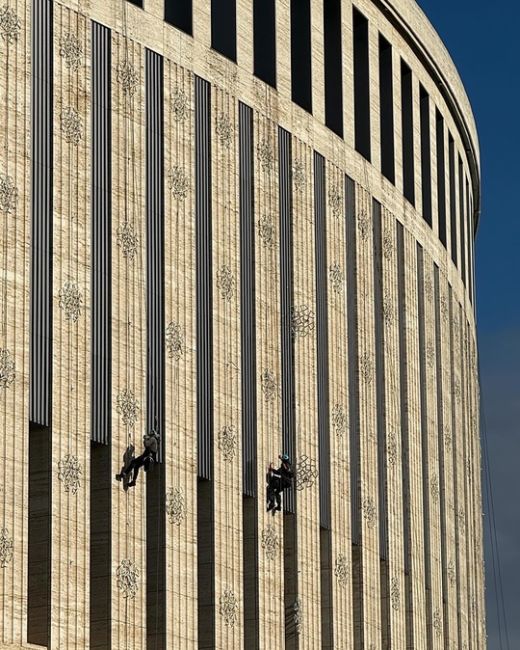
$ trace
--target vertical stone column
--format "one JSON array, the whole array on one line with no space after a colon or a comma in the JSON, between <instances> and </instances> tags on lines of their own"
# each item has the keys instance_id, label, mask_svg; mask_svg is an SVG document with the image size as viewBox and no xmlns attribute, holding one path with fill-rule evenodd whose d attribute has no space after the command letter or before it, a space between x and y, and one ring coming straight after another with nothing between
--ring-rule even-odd
<instances>
[{"instance_id":1,"label":"vertical stone column","mask_svg":"<svg viewBox=\"0 0 520 650\"><path fill-rule=\"evenodd\" d=\"M3 7L2 37L0 43L0 320L0 435L4 443L0 451L0 463L3 469L0 488L0 642L20 644L26 638L27 604L27 536L28 498L27 488L28 462L29 329L30 215L30 112L29 108L31 81L29 62L31 42L31 2L9 1Z\"/></svg>"},{"instance_id":2,"label":"vertical stone column","mask_svg":"<svg viewBox=\"0 0 520 650\"><path fill-rule=\"evenodd\" d=\"M166 646L195 650L197 646L197 498L196 373L196 342L195 231L194 208L195 203L194 152L194 82L192 73L169 61L165 61L164 77L165 195L165 401L166 437L164 467L166 474L166 565L167 569Z\"/></svg>"},{"instance_id":3,"label":"vertical stone column","mask_svg":"<svg viewBox=\"0 0 520 650\"><path fill-rule=\"evenodd\" d=\"M89 321L90 243L90 68L88 64L90 45L90 31L86 18L60 6L54 6L54 87L53 252L53 345L51 483L52 504L51 525L51 597L50 646L55 647L84 648L88 647L89 585L89 477L90 432L88 424L90 415L90 325Z\"/></svg>"},{"instance_id":4,"label":"vertical stone column","mask_svg":"<svg viewBox=\"0 0 520 650\"><path fill-rule=\"evenodd\" d=\"M112 473L119 473L132 446L136 456L143 452L142 438L145 428L144 410L146 401L145 386L146 361L145 338L146 319L145 304L145 250L146 236L144 202L144 58L142 48L125 37L114 34L112 38L112 174L112 388ZM112 646L138 650L145 647L146 543L146 482L142 473L136 486L124 491L123 484L113 480L112 499Z\"/></svg>"},{"instance_id":5,"label":"vertical stone column","mask_svg":"<svg viewBox=\"0 0 520 650\"><path fill-rule=\"evenodd\" d=\"M213 309L214 429L213 459L215 553L215 642L217 650L232 647L238 650L243 647L243 616L242 519L241 424L240 275L240 235L238 201L239 187L238 164L238 106L234 97L213 85L211 105L212 180Z\"/></svg>"}]
</instances>

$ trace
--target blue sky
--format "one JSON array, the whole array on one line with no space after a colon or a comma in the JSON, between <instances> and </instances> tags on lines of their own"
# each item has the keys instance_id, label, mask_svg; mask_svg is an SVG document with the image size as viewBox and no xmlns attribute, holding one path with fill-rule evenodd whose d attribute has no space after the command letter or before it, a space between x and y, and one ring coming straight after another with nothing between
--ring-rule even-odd
<instances>
[{"instance_id":1,"label":"blue sky","mask_svg":"<svg viewBox=\"0 0 520 650\"><path fill-rule=\"evenodd\" d=\"M501 554L504 595L508 617L510 649L520 648L520 515L518 492L520 488L520 426L520 219L515 195L520 182L520 58L517 45L520 22L520 3L508 0L498 3L480 0L418 0L421 6L444 41L461 75L475 114L480 139L482 170L482 209L477 241L477 300L482 392L491 463L498 540ZM501 645L498 636L491 556L487 553L488 650L508 650L503 636ZM486 541L489 550L489 537L486 532Z\"/></svg>"}]
</instances>

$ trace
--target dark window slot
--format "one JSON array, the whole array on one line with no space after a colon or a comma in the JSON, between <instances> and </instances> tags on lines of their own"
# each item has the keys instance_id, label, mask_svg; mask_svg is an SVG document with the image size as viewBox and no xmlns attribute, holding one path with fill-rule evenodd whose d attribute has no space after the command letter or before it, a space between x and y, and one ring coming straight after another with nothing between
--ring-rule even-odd
<instances>
[{"instance_id":1,"label":"dark window slot","mask_svg":"<svg viewBox=\"0 0 520 650\"><path fill-rule=\"evenodd\" d=\"M312 90L311 67L311 29L310 0L291 0L291 74L292 100L307 111L312 113Z\"/></svg>"},{"instance_id":2,"label":"dark window slot","mask_svg":"<svg viewBox=\"0 0 520 650\"><path fill-rule=\"evenodd\" d=\"M431 155L430 132L430 101L429 96L423 87L420 85L420 126L421 148L421 173L422 195L422 212L424 220L432 227L432 206L431 183Z\"/></svg>"},{"instance_id":3,"label":"dark window slot","mask_svg":"<svg viewBox=\"0 0 520 650\"><path fill-rule=\"evenodd\" d=\"M324 0L324 54L325 76L325 115L326 125L338 135L343 138L343 113L342 90L342 58L341 35L341 0Z\"/></svg>"},{"instance_id":4,"label":"dark window slot","mask_svg":"<svg viewBox=\"0 0 520 650\"><path fill-rule=\"evenodd\" d=\"M165 12L165 21L192 36L192 0L165 0L164 10Z\"/></svg>"},{"instance_id":5,"label":"dark window slot","mask_svg":"<svg viewBox=\"0 0 520 650\"><path fill-rule=\"evenodd\" d=\"M236 0L211 0L211 44L212 48L232 61L236 62L237 55L236 42Z\"/></svg>"},{"instance_id":6,"label":"dark window slot","mask_svg":"<svg viewBox=\"0 0 520 650\"><path fill-rule=\"evenodd\" d=\"M213 482L199 478L197 485L197 562L198 596L197 602L198 608L198 646L201 650L215 648L215 568L214 545L214 505Z\"/></svg>"},{"instance_id":7,"label":"dark window slot","mask_svg":"<svg viewBox=\"0 0 520 650\"><path fill-rule=\"evenodd\" d=\"M254 51L254 74L259 78L274 88L276 88L276 21L275 0L254 0L253 11L253 29Z\"/></svg>"},{"instance_id":8,"label":"dark window slot","mask_svg":"<svg viewBox=\"0 0 520 650\"><path fill-rule=\"evenodd\" d=\"M458 266L457 243L457 211L456 198L455 159L454 142L451 134L448 134L449 166L449 186L450 208L450 229L451 251L451 256L455 266Z\"/></svg>"},{"instance_id":9,"label":"dark window slot","mask_svg":"<svg viewBox=\"0 0 520 650\"><path fill-rule=\"evenodd\" d=\"M414 144L413 131L413 81L411 69L404 61L401 61L401 97L402 119L402 153L403 175L403 193L406 199L413 205L415 204Z\"/></svg>"},{"instance_id":10,"label":"dark window slot","mask_svg":"<svg viewBox=\"0 0 520 650\"><path fill-rule=\"evenodd\" d=\"M389 42L381 35L379 35L379 71L380 93L381 169L382 173L390 182L395 183L395 161L394 138L394 118L393 95L393 75L392 48Z\"/></svg>"},{"instance_id":11,"label":"dark window slot","mask_svg":"<svg viewBox=\"0 0 520 650\"><path fill-rule=\"evenodd\" d=\"M437 192L438 214L438 224L439 238L445 248L447 244L446 221L446 194L445 171L444 130L444 119L436 108L436 144L437 166Z\"/></svg>"},{"instance_id":12,"label":"dark window slot","mask_svg":"<svg viewBox=\"0 0 520 650\"><path fill-rule=\"evenodd\" d=\"M459 155L458 161L459 211L459 219L458 221L460 229L460 246L461 268L462 279L465 287L466 285L466 241L465 234L466 212L465 186L464 183L464 173L462 160Z\"/></svg>"},{"instance_id":13,"label":"dark window slot","mask_svg":"<svg viewBox=\"0 0 520 650\"><path fill-rule=\"evenodd\" d=\"M368 21L358 10L353 8L353 37L354 59L354 107L355 129L355 149L370 162L371 156L370 127L370 103L369 80L369 54Z\"/></svg>"}]
</instances>

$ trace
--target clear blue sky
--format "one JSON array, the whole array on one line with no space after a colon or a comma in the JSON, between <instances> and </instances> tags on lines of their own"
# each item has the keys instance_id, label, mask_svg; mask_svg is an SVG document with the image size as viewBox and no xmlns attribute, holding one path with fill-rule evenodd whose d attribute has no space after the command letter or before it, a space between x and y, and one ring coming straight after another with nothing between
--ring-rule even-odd
<instances>
[{"instance_id":1,"label":"clear blue sky","mask_svg":"<svg viewBox=\"0 0 520 650\"><path fill-rule=\"evenodd\" d=\"M498 3L481 0L418 0L421 6L444 41L460 73L473 107L480 139L482 171L482 209L477 241L477 297L482 391L491 462L497 530L502 562L502 574L509 628L510 650L520 650L520 510L518 493L520 489L520 290L520 221L516 194L520 181L520 57L518 49L520 21L520 2L508 0ZM498 636L491 556L487 553L488 650L508 650L503 636L501 645ZM487 528L488 512L483 520ZM489 549L489 537L486 532L486 541Z\"/></svg>"}]
</instances>

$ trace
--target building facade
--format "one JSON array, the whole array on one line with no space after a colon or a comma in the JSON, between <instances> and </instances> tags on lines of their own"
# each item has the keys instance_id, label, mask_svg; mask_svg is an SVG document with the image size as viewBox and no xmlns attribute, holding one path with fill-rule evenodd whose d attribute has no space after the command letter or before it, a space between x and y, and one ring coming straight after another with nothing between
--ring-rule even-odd
<instances>
[{"instance_id":1,"label":"building facade","mask_svg":"<svg viewBox=\"0 0 520 650\"><path fill-rule=\"evenodd\" d=\"M0 648L225 649L484 650L485 630L474 255L480 200L479 143L469 102L446 48L413 0L144 0L144 6L121 0L0 0L0 261L1 285L0 388L2 435L0 492ZM281 452L289 453L296 471L294 488L284 496L284 512L273 516L265 510L265 471ZM160 434L159 463L127 490L114 478L131 453L140 454L142 434L154 427Z\"/></svg>"}]
</instances>

